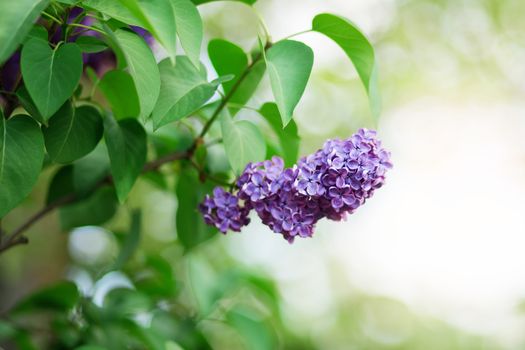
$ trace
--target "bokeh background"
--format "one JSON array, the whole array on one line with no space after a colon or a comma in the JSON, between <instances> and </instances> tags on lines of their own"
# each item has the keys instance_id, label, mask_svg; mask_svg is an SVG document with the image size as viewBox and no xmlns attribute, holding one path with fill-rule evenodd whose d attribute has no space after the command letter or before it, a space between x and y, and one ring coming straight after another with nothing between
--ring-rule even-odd
<instances>
[{"instance_id":1,"label":"bokeh background","mask_svg":"<svg viewBox=\"0 0 525 350\"><path fill-rule=\"evenodd\" d=\"M275 281L287 336L303 340L311 348L326 349L525 349L525 273L525 1L517 0L261 0L254 6L265 20L274 40L309 28L315 13L330 12L346 16L363 29L376 48L384 113L377 122L370 114L366 95L352 65L335 44L314 32L295 37L314 47L315 66L304 97L295 113L302 141L302 155L318 149L326 138L346 137L361 126L377 128L384 145L391 150L395 168L388 174L387 185L344 223L320 222L314 238L297 240L292 246L255 220L242 234L231 234L211 240L190 255L182 255L176 244L174 213L177 204L172 195L161 192L145 180L140 181L128 206L141 205L144 213L142 251L161 255L176 265L186 260L184 275L199 274L203 290L227 269L240 266ZM89 290L97 283L91 272L115 258L116 242L109 232L91 227L68 234L60 233L56 215L46 219L29 233L31 244L0 256L0 309L7 309L25 294L61 278L71 278ZM255 13L248 7L226 1L200 6L205 22L206 38L224 37L250 50L257 44L252 40L260 30ZM29 200L5 219L4 227L13 227L41 205L52 170L48 171ZM226 333L210 330L207 334L216 348L243 348ZM267 80L249 104L256 107L271 99ZM117 232L122 225L122 213L106 228ZM113 285L127 285L124 275L113 278ZM233 298L243 298L242 286Z\"/></svg>"}]
</instances>

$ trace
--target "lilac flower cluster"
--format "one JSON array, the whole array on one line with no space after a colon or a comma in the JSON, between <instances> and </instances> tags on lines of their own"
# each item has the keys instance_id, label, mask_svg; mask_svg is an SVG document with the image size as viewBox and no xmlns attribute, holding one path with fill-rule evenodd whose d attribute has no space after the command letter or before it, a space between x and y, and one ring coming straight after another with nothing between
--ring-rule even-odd
<instances>
[{"instance_id":1,"label":"lilac flower cluster","mask_svg":"<svg viewBox=\"0 0 525 350\"><path fill-rule=\"evenodd\" d=\"M375 190L383 185L386 171L391 168L390 153L381 147L381 143L376 137L376 131L361 129L347 140L328 140L320 150L299 160L292 168L284 168L283 160L278 157L259 163L249 163L236 183L236 189L232 192L227 192L217 186L212 197L208 195L199 207L207 224L216 226L223 234L229 230L238 231L249 222L248 213L253 209L265 224L275 232L280 234L291 243L295 237L312 237L316 222L323 218L339 221L345 218L371 197Z\"/></svg>"}]
</instances>

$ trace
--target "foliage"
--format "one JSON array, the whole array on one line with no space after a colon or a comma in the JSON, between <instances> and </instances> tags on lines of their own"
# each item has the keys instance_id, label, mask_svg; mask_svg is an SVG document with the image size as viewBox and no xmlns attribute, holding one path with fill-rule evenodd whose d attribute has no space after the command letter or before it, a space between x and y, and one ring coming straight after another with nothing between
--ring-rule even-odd
<instances>
[{"instance_id":1,"label":"foliage","mask_svg":"<svg viewBox=\"0 0 525 350\"><path fill-rule=\"evenodd\" d=\"M289 38L274 42L265 34L253 39L253 49L248 54L236 44L219 38L209 41L207 53L218 78L213 80L202 62L203 23L197 6L211 1L169 0L80 0L22 1L0 3L0 104L0 221L26 199L43 173L53 172L44 207L11 232L0 231L0 253L27 241L26 229L57 208L63 229L106 224L119 210L131 213L128 235L116 236L120 252L114 262L97 271L90 271L94 283L101 284L120 275L126 282L123 288L115 288L101 297L70 282L63 282L38 292L22 301L10 312L8 322L0 324L0 340L16 344L19 348L142 349L211 348L213 335L226 327L234 331L239 342L263 349L273 349L287 331L281 318L275 286L270 280L239 268L218 273L212 263L195 248L218 234L206 225L196 208L214 184L229 186L248 162L261 161L275 155L283 157L287 167L298 160L300 138L293 118L295 109L306 89L314 61L314 53L306 44ZM160 255L140 255L140 215L127 200L139 178L147 179L177 199L176 226L178 255L195 256L195 272L179 278L181 265ZM335 41L351 59L368 93L373 109L377 110L376 64L373 48L366 38L350 21L336 15L324 14L314 18L311 29ZM248 105L265 75L269 78L275 102L270 101L254 108ZM50 338L35 337L34 321L49 320ZM236 298L234 305L223 306L239 286L247 287L247 295ZM167 58L158 62L152 48L154 42L164 48ZM306 349L311 345L289 337L290 346ZM219 147L227 157L210 157L210 147ZM218 317L222 325L209 330L211 315ZM245 118L245 109L255 110L260 118ZM253 298L260 300L256 307L248 301ZM240 1L250 7L256 1ZM177 39L183 51L178 52Z\"/></svg>"}]
</instances>

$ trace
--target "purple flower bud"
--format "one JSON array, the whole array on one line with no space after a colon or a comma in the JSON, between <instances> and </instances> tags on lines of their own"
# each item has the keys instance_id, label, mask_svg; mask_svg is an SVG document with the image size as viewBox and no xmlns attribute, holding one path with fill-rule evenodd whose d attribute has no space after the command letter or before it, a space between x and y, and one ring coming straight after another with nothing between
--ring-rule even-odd
<instances>
[{"instance_id":1,"label":"purple flower bud","mask_svg":"<svg viewBox=\"0 0 525 350\"><path fill-rule=\"evenodd\" d=\"M4 64L0 69L0 89L8 91L12 91L16 87L17 81L21 77L20 66L20 58L21 56L19 51L16 51Z\"/></svg>"}]
</instances>

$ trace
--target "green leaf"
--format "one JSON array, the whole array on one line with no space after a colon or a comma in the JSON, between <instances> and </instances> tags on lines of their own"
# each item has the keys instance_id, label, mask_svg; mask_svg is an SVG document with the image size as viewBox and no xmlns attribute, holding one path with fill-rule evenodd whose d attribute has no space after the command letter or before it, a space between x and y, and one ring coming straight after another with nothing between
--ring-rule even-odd
<instances>
[{"instance_id":1,"label":"green leaf","mask_svg":"<svg viewBox=\"0 0 525 350\"><path fill-rule=\"evenodd\" d=\"M266 68L264 62L258 61L246 72L248 68L248 57L240 47L232 43L222 39L213 39L208 46L208 53L211 61L218 75L221 76L233 74L236 78L222 84L225 93L229 93L236 84L239 84L230 99L231 103L242 105L248 102L257 88L264 74ZM233 116L239 109L233 106L230 110ZM241 84L237 82L242 78Z\"/></svg>"},{"instance_id":2,"label":"green leaf","mask_svg":"<svg viewBox=\"0 0 525 350\"><path fill-rule=\"evenodd\" d=\"M126 119L116 122L113 118L109 117L105 119L105 138L110 160L111 171L120 203L124 201L144 167L146 160L147 146L146 133L140 123L134 119Z\"/></svg>"},{"instance_id":3,"label":"green leaf","mask_svg":"<svg viewBox=\"0 0 525 350\"><path fill-rule=\"evenodd\" d=\"M86 155L94 149L102 137L103 133L103 120L98 110L93 107L85 105L74 108L70 102L66 102L63 106L49 121L49 126L43 128L43 132L47 151L53 161L59 163L69 163Z\"/></svg>"},{"instance_id":4,"label":"green leaf","mask_svg":"<svg viewBox=\"0 0 525 350\"><path fill-rule=\"evenodd\" d=\"M92 0L87 0L84 4L124 23L141 27L150 32L153 36L166 50L173 64L175 59L176 49L176 17L175 0L120 0L116 1Z\"/></svg>"},{"instance_id":5,"label":"green leaf","mask_svg":"<svg viewBox=\"0 0 525 350\"><path fill-rule=\"evenodd\" d=\"M202 201L207 193L211 192L213 188L213 184L209 183L201 183L195 171L187 170L180 175L176 188L176 193L178 204L176 215L176 226L178 239L186 251L190 250L213 237L217 233L216 229L206 224L198 210L198 206Z\"/></svg>"},{"instance_id":6,"label":"green leaf","mask_svg":"<svg viewBox=\"0 0 525 350\"><path fill-rule=\"evenodd\" d=\"M196 111L214 95L218 82L208 82L206 78L206 71L202 64L198 70L186 56L177 56L177 63L174 67L169 60L163 60L159 65L159 69L161 73L161 93L152 114L153 123L155 129L174 121L179 120L190 115Z\"/></svg>"},{"instance_id":7,"label":"green leaf","mask_svg":"<svg viewBox=\"0 0 525 350\"><path fill-rule=\"evenodd\" d=\"M79 36L75 41L75 42L79 47L82 52L87 53L97 53L105 50L108 48L107 44L98 38L97 37L89 36Z\"/></svg>"},{"instance_id":8,"label":"green leaf","mask_svg":"<svg viewBox=\"0 0 525 350\"><path fill-rule=\"evenodd\" d=\"M380 97L378 92L377 71L374 49L363 33L349 20L343 17L331 14L319 14L313 20L312 25L312 29L327 36L340 46L353 63L364 85L369 97L372 111L375 117L379 115L381 107Z\"/></svg>"},{"instance_id":9,"label":"green leaf","mask_svg":"<svg viewBox=\"0 0 525 350\"><path fill-rule=\"evenodd\" d=\"M191 349L208 350L213 349L203 334L202 328L198 321L193 317L187 317L177 318L173 317L173 312L158 309L153 313L153 317L151 321L151 329L157 333L161 339L172 339L182 346L182 348L187 350Z\"/></svg>"},{"instance_id":10,"label":"green leaf","mask_svg":"<svg viewBox=\"0 0 525 350\"><path fill-rule=\"evenodd\" d=\"M228 323L238 331L243 338L246 346L250 346L251 349L258 350L274 349L276 346L276 340L275 335L271 330L267 324L263 322L260 315L255 311L246 307L238 306L233 309L228 311L227 318Z\"/></svg>"},{"instance_id":11,"label":"green leaf","mask_svg":"<svg viewBox=\"0 0 525 350\"><path fill-rule=\"evenodd\" d=\"M36 309L50 310L55 311L66 311L72 309L77 303L80 297L78 289L74 283L68 281L64 281L58 283L55 285L40 290L21 301L11 312L15 313L32 312Z\"/></svg>"},{"instance_id":12,"label":"green leaf","mask_svg":"<svg viewBox=\"0 0 525 350\"><path fill-rule=\"evenodd\" d=\"M129 318L141 313L146 312L152 309L152 300L146 295L136 290L124 288L118 288L110 291L106 296L104 300L104 307L105 311L112 314L112 317L124 317Z\"/></svg>"},{"instance_id":13,"label":"green leaf","mask_svg":"<svg viewBox=\"0 0 525 350\"><path fill-rule=\"evenodd\" d=\"M170 263L156 253L155 255L148 256L146 260L145 269L137 272L137 277L134 281L135 288L140 291L152 297L169 298L175 296L177 289L177 284Z\"/></svg>"},{"instance_id":14,"label":"green leaf","mask_svg":"<svg viewBox=\"0 0 525 350\"><path fill-rule=\"evenodd\" d=\"M168 341L167 343L166 341L165 348L167 350L183 350L183 348L179 345L176 343L172 341Z\"/></svg>"},{"instance_id":15,"label":"green leaf","mask_svg":"<svg viewBox=\"0 0 525 350\"><path fill-rule=\"evenodd\" d=\"M82 3L85 7L91 8L117 20L127 24L142 27L146 26L143 20L137 18L129 8L124 4L117 0L107 1L109 0L83 0Z\"/></svg>"},{"instance_id":16,"label":"green leaf","mask_svg":"<svg viewBox=\"0 0 525 350\"><path fill-rule=\"evenodd\" d=\"M73 187L76 192L82 195L90 192L109 174L110 164L107 151L105 144L101 142L90 154L77 161L73 165L72 179Z\"/></svg>"},{"instance_id":17,"label":"green leaf","mask_svg":"<svg viewBox=\"0 0 525 350\"><path fill-rule=\"evenodd\" d=\"M91 225L101 225L103 224L113 217L117 209L117 200L114 189L112 187L106 186L93 193L92 195L83 200L61 208L59 213L61 225L64 230L67 230L76 227Z\"/></svg>"},{"instance_id":18,"label":"green leaf","mask_svg":"<svg viewBox=\"0 0 525 350\"><path fill-rule=\"evenodd\" d=\"M225 93L229 93L244 71L248 66L248 57L240 47L226 40L220 39L214 39L209 42L208 49L208 55L216 71L219 76L232 74L236 77L232 80L222 84Z\"/></svg>"},{"instance_id":19,"label":"green leaf","mask_svg":"<svg viewBox=\"0 0 525 350\"><path fill-rule=\"evenodd\" d=\"M128 73L120 70L113 70L106 73L98 84L98 87L102 92L109 104L116 119L118 120L126 118L135 118L139 116L140 110L139 100L133 79Z\"/></svg>"},{"instance_id":20,"label":"green leaf","mask_svg":"<svg viewBox=\"0 0 525 350\"><path fill-rule=\"evenodd\" d=\"M48 33L47 29L40 25L34 25L26 36L23 41L24 43L34 38L42 40L47 42L48 40Z\"/></svg>"},{"instance_id":21,"label":"green leaf","mask_svg":"<svg viewBox=\"0 0 525 350\"><path fill-rule=\"evenodd\" d=\"M175 12L177 27L177 32L182 46L186 54L190 60L196 67L200 67L200 52L203 36L203 24L199 13L194 4L189 0L170 0Z\"/></svg>"},{"instance_id":22,"label":"green leaf","mask_svg":"<svg viewBox=\"0 0 525 350\"><path fill-rule=\"evenodd\" d=\"M51 204L65 196L75 192L73 181L73 166L69 165L63 167L59 169L53 177L49 186L46 200L46 204Z\"/></svg>"},{"instance_id":23,"label":"green leaf","mask_svg":"<svg viewBox=\"0 0 525 350\"><path fill-rule=\"evenodd\" d=\"M238 121L234 121L226 112L220 117L221 123L221 127L224 144L227 156L230 164L237 175L245 168L247 163L263 161L265 159L266 149L264 138L257 126L250 122L245 120Z\"/></svg>"},{"instance_id":24,"label":"green leaf","mask_svg":"<svg viewBox=\"0 0 525 350\"><path fill-rule=\"evenodd\" d=\"M42 124L45 124L46 122L36 107L33 101L29 95L26 88L23 85L17 90L16 95L23 107L29 114L34 119Z\"/></svg>"},{"instance_id":25,"label":"green leaf","mask_svg":"<svg viewBox=\"0 0 525 350\"><path fill-rule=\"evenodd\" d=\"M141 27L152 35L160 44L164 46L170 57L174 58L176 47L176 25L172 7L169 0L118 0L114 1L96 0L90 0L83 2L90 7L94 8L119 21L131 25Z\"/></svg>"},{"instance_id":26,"label":"green leaf","mask_svg":"<svg viewBox=\"0 0 525 350\"><path fill-rule=\"evenodd\" d=\"M149 135L155 149L157 157L164 156L176 151L184 151L191 147L193 140L193 136L187 128L182 128L176 124L172 124L164 127Z\"/></svg>"},{"instance_id":27,"label":"green leaf","mask_svg":"<svg viewBox=\"0 0 525 350\"><path fill-rule=\"evenodd\" d=\"M45 9L49 2L48 0L19 0L15 1L0 1L0 64L6 61L17 48L31 29L34 23L39 16L41 11Z\"/></svg>"},{"instance_id":28,"label":"green leaf","mask_svg":"<svg viewBox=\"0 0 525 350\"><path fill-rule=\"evenodd\" d=\"M145 120L151 113L159 96L161 82L158 68L152 52L144 40L134 33L127 30L119 29L114 34L114 38L118 46L122 51L126 62L128 70L135 84L139 101L140 109L140 117Z\"/></svg>"},{"instance_id":29,"label":"green leaf","mask_svg":"<svg viewBox=\"0 0 525 350\"><path fill-rule=\"evenodd\" d=\"M131 215L131 223L129 232L126 237L123 245L112 268L113 269L117 270L121 269L124 265L132 256L136 250L138 246L140 241L141 231L141 214L139 210L134 210Z\"/></svg>"},{"instance_id":30,"label":"green leaf","mask_svg":"<svg viewBox=\"0 0 525 350\"><path fill-rule=\"evenodd\" d=\"M31 39L23 46L21 58L21 70L25 85L31 97L45 121L54 114L74 92L80 80L82 72L82 56L80 50L76 44L72 43L60 45L53 50L49 47L48 43L38 39Z\"/></svg>"},{"instance_id":31,"label":"green leaf","mask_svg":"<svg viewBox=\"0 0 525 350\"><path fill-rule=\"evenodd\" d=\"M281 119L277 105L274 103L266 103L260 108L259 112L268 122L278 138L280 147L280 154L283 158L285 162L285 166L290 167L298 160L300 139L298 135L297 126L295 122L292 119L285 128L282 128Z\"/></svg>"},{"instance_id":32,"label":"green leaf","mask_svg":"<svg viewBox=\"0 0 525 350\"><path fill-rule=\"evenodd\" d=\"M173 64L175 63L176 47L176 14L174 6L175 0L139 0L138 2L141 9L148 22L146 29L149 29L152 34L165 49Z\"/></svg>"},{"instance_id":33,"label":"green leaf","mask_svg":"<svg viewBox=\"0 0 525 350\"><path fill-rule=\"evenodd\" d=\"M169 189L170 188L168 184L166 176L164 174L157 170L153 170L143 174L142 176L144 180L145 180L157 187L161 190L165 191Z\"/></svg>"},{"instance_id":34,"label":"green leaf","mask_svg":"<svg viewBox=\"0 0 525 350\"><path fill-rule=\"evenodd\" d=\"M17 329L7 321L0 320L0 342L4 342L8 339L13 338L17 333Z\"/></svg>"},{"instance_id":35,"label":"green leaf","mask_svg":"<svg viewBox=\"0 0 525 350\"><path fill-rule=\"evenodd\" d=\"M44 141L41 131L36 122L27 116L15 116L6 121L1 110L0 112L0 218L4 217L8 212L19 204L31 191L38 178L42 167L44 156Z\"/></svg>"},{"instance_id":36,"label":"green leaf","mask_svg":"<svg viewBox=\"0 0 525 350\"><path fill-rule=\"evenodd\" d=\"M96 345L85 345L75 348L75 350L108 350L107 348Z\"/></svg>"},{"instance_id":37,"label":"green leaf","mask_svg":"<svg viewBox=\"0 0 525 350\"><path fill-rule=\"evenodd\" d=\"M308 46L300 42L289 40L285 40L276 43L269 49L265 57L269 74L272 90L282 118L283 126L286 126L293 117L293 112L301 97L304 91L310 75L313 63L313 52Z\"/></svg>"},{"instance_id":38,"label":"green leaf","mask_svg":"<svg viewBox=\"0 0 525 350\"><path fill-rule=\"evenodd\" d=\"M239 85L236 90L229 102L239 105L245 105L251 98L255 92L266 71L266 66L264 61L258 61L251 67L249 72ZM233 112L233 115L236 114L239 109L233 107L229 110Z\"/></svg>"}]
</instances>

